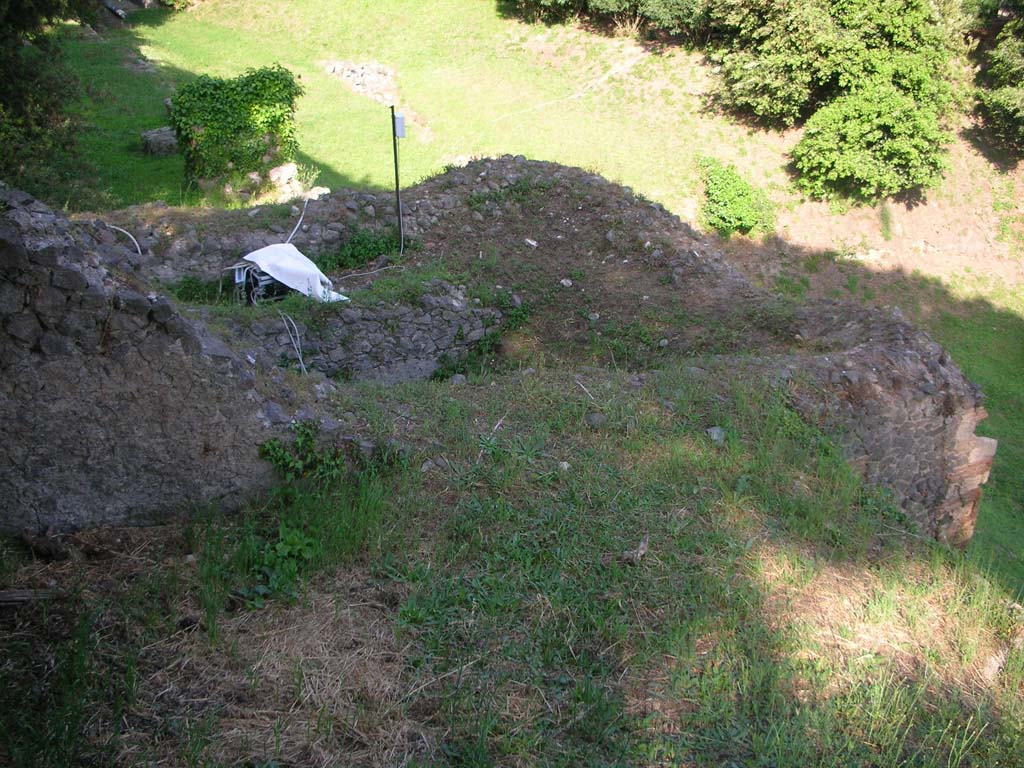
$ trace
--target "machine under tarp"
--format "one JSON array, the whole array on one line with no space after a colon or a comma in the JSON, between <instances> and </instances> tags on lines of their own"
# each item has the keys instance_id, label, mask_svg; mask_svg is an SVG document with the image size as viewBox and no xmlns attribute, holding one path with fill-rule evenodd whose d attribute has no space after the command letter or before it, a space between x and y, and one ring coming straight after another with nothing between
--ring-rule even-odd
<instances>
[{"instance_id":1,"label":"machine under tarp","mask_svg":"<svg viewBox=\"0 0 1024 768\"><path fill-rule=\"evenodd\" d=\"M348 297L333 290L333 285L329 278L323 274L317 266L294 246L288 243L270 245L248 254L243 259L256 265L262 271L288 287L321 302L348 301Z\"/></svg>"}]
</instances>

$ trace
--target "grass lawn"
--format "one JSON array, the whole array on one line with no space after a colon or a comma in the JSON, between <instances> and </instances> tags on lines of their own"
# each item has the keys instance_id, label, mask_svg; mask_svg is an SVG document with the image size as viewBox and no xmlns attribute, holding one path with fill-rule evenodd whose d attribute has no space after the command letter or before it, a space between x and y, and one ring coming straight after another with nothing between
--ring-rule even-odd
<instances>
[{"instance_id":1,"label":"grass lawn","mask_svg":"<svg viewBox=\"0 0 1024 768\"><path fill-rule=\"evenodd\" d=\"M677 209L695 196L697 154L723 151L731 157L754 157L765 176L780 184L786 179L777 160L777 137L701 115L701 93L693 93L692 74L700 71L699 55L676 49L654 57L630 40L605 38L562 27L544 29L503 19L484 0L443 0L428 7L399 0L356 2L303 0L286 4L206 3L183 15L157 10L134 13L130 29L105 33L104 40L70 34L67 44L75 68L94 86L84 114L97 128L85 141L86 153L96 161L101 186L121 205L167 195L170 203L185 202L169 160L146 172L139 168L138 131L165 124L162 101L173 85L202 73L233 77L244 69L279 62L300 76L307 93L298 106L299 140L305 162L321 168L320 183L332 188L345 185L388 187L393 183L388 108L354 92L323 68L326 61L379 61L395 69L403 107L418 114L403 145L403 175L408 183L436 172L448 163L471 156L513 153L595 169ZM124 66L139 51L155 65L155 72L136 71Z\"/></svg>"},{"instance_id":2,"label":"grass lawn","mask_svg":"<svg viewBox=\"0 0 1024 768\"><path fill-rule=\"evenodd\" d=\"M549 366L530 375L481 369L461 388L438 382L348 387L334 405L363 419L367 434L416 446L414 455L346 476L333 456L302 447L272 451L279 466L308 474L233 521L200 518L188 528L117 533L100 540L133 556L66 567L23 566L83 595L45 610L23 609L17 631L0 634L10 684L0 689L0 727L13 765L432 765L1016 766L1024 738L1024 648L1002 655L1019 619L1001 587L954 553L907 537L884 500L863 488L838 451L776 399L716 368L708 378L667 363L642 392L629 385L629 374L592 369L586 375ZM594 410L608 418L595 430L584 419ZM717 445L705 430L722 426L726 441ZM994 658L1003 660L997 677L984 677Z\"/></svg>"}]
</instances>

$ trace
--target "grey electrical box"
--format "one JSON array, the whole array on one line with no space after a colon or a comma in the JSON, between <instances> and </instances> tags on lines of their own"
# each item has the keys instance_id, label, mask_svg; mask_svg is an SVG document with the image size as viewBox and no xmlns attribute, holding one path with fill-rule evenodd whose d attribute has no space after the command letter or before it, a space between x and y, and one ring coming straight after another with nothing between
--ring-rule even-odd
<instances>
[{"instance_id":1,"label":"grey electrical box","mask_svg":"<svg viewBox=\"0 0 1024 768\"><path fill-rule=\"evenodd\" d=\"M394 133L396 138L406 138L404 115L400 113L394 113Z\"/></svg>"}]
</instances>

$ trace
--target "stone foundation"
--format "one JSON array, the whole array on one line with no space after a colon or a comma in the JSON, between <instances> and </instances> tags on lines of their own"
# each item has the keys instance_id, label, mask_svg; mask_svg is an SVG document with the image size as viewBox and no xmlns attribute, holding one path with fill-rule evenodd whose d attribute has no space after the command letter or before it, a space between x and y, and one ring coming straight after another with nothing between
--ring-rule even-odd
<instances>
[{"instance_id":1,"label":"stone foundation","mask_svg":"<svg viewBox=\"0 0 1024 768\"><path fill-rule=\"evenodd\" d=\"M140 256L100 221L72 224L29 197L0 187L0 416L7 430L0 467L0 490L14 500L0 527L150 522L171 510L242 497L267 481L268 470L256 457L256 448L272 427L280 429L304 406L283 388L275 392L259 373L295 364L297 356L279 317L182 315L171 302L145 287L191 274L212 279L244 253L286 238L285 226L254 227L247 212L224 214L236 224L217 236L177 231L170 237L134 228L144 253ZM834 435L868 482L889 489L924 534L957 546L970 539L997 442L974 434L985 414L981 393L928 335L910 326L899 313L834 302L817 302L797 309L793 318L772 315L771 331L752 329L746 347L761 356L735 359L735 363L788 387L799 412ZM676 216L586 171L508 156L454 170L405 191L407 232L429 244L460 233L482 233L489 242L521 241L521 217L495 193L523 180L553 201L582 192L590 205L569 211L558 226L559 260L569 263L578 235L599 228L606 240L597 247L629 248L628 237L643 254L628 268L654 273L697 318L753 317L778 300L756 287ZM474 306L453 286L434 282L415 306L330 307L299 327L304 364L326 375L387 382L428 377L444 362L462 358L502 319L498 311ZM342 191L311 202L294 244L310 256L338 246L352 225L377 229L391 225L395 211L389 195Z\"/></svg>"},{"instance_id":2,"label":"stone foundation","mask_svg":"<svg viewBox=\"0 0 1024 768\"><path fill-rule=\"evenodd\" d=\"M800 311L798 320L803 346L835 350L827 353L785 358L784 365L798 395L794 401L803 415L836 434L846 454L870 484L890 489L906 512L924 534L953 545L965 544L973 533L982 484L987 480L996 448L996 440L974 435L977 424L986 417L981 391L967 379L940 345L905 321L899 311L868 310L854 305L824 302ZM810 386L798 384L801 374ZM770 364L777 371L780 360Z\"/></svg>"},{"instance_id":3,"label":"stone foundation","mask_svg":"<svg viewBox=\"0 0 1024 768\"><path fill-rule=\"evenodd\" d=\"M500 324L502 316L499 310L472 306L458 288L442 281L433 281L416 306L382 306L369 308L332 306L319 309L322 320L317 324L296 322L304 365L332 377L355 380L370 380L388 383L429 378L444 364L456 364L467 356L475 345ZM280 317L249 320L234 318L228 321L226 339L247 358L264 360L265 365L299 366L298 353Z\"/></svg>"}]
</instances>

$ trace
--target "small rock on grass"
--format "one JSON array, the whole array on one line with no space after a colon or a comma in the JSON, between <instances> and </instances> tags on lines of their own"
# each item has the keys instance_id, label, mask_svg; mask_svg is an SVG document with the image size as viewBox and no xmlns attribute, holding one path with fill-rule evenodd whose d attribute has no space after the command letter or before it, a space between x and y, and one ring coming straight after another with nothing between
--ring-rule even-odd
<instances>
[{"instance_id":1,"label":"small rock on grass","mask_svg":"<svg viewBox=\"0 0 1024 768\"><path fill-rule=\"evenodd\" d=\"M718 426L714 426L706 430L707 434L713 442L719 445L724 445L726 436L724 429Z\"/></svg>"},{"instance_id":2,"label":"small rock on grass","mask_svg":"<svg viewBox=\"0 0 1024 768\"><path fill-rule=\"evenodd\" d=\"M592 429L598 429L604 426L608 422L608 417L602 413L594 411L586 413L585 421L588 427Z\"/></svg>"},{"instance_id":3,"label":"small rock on grass","mask_svg":"<svg viewBox=\"0 0 1024 768\"><path fill-rule=\"evenodd\" d=\"M467 383L467 379L465 375L461 374L455 374L449 378L449 382L451 385L456 386L464 385Z\"/></svg>"},{"instance_id":4,"label":"small rock on grass","mask_svg":"<svg viewBox=\"0 0 1024 768\"><path fill-rule=\"evenodd\" d=\"M567 288L572 288L573 284L572 280L567 278L562 279L558 282L562 287Z\"/></svg>"}]
</instances>

